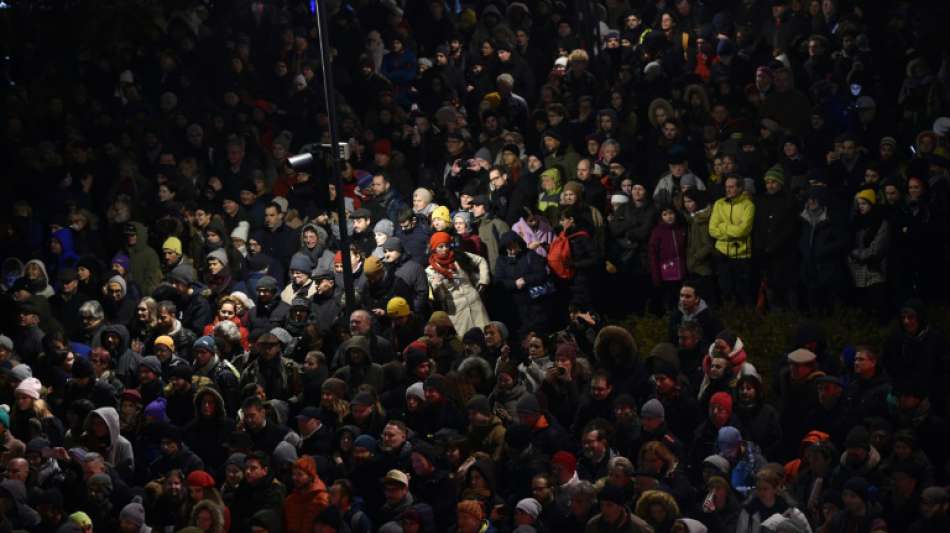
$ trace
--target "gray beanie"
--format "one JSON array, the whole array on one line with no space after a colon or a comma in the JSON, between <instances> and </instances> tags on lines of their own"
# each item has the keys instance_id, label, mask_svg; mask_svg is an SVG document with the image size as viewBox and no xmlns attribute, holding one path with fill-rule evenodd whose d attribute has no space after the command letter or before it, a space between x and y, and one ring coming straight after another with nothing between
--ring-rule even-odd
<instances>
[{"instance_id":1,"label":"gray beanie","mask_svg":"<svg viewBox=\"0 0 950 533\"><path fill-rule=\"evenodd\" d=\"M493 321L486 324L497 328L503 340L507 340L509 336L509 331L507 325L502 322L498 321Z\"/></svg>"},{"instance_id":2,"label":"gray beanie","mask_svg":"<svg viewBox=\"0 0 950 533\"><path fill-rule=\"evenodd\" d=\"M0 347L4 348L9 351L13 351L14 347L14 344L11 338L5 335L0 335Z\"/></svg>"},{"instance_id":3,"label":"gray beanie","mask_svg":"<svg viewBox=\"0 0 950 533\"><path fill-rule=\"evenodd\" d=\"M313 269L313 262L309 256L298 252L293 255L290 262L289 271L299 271L310 275Z\"/></svg>"},{"instance_id":4,"label":"gray beanie","mask_svg":"<svg viewBox=\"0 0 950 533\"><path fill-rule=\"evenodd\" d=\"M213 258L218 260L223 265L227 266L229 263L228 259L227 254L224 249L219 248L212 251L207 254L206 259L210 259Z\"/></svg>"},{"instance_id":5,"label":"gray beanie","mask_svg":"<svg viewBox=\"0 0 950 533\"><path fill-rule=\"evenodd\" d=\"M145 523L145 510L140 496L135 496L132 501L123 508L119 516L120 520L126 520L140 527Z\"/></svg>"},{"instance_id":6,"label":"gray beanie","mask_svg":"<svg viewBox=\"0 0 950 533\"><path fill-rule=\"evenodd\" d=\"M121 288L123 298L127 293L127 284L124 278L118 275L114 275L108 280L108 284L117 283Z\"/></svg>"},{"instance_id":7,"label":"gray beanie","mask_svg":"<svg viewBox=\"0 0 950 533\"><path fill-rule=\"evenodd\" d=\"M656 399L651 399L645 403L641 409L641 413L640 414L641 418L654 418L665 419L665 410L661 402Z\"/></svg>"},{"instance_id":8,"label":"gray beanie","mask_svg":"<svg viewBox=\"0 0 950 533\"><path fill-rule=\"evenodd\" d=\"M257 285L257 289L264 289L274 291L276 292L278 288L277 281L273 276L266 275L259 278Z\"/></svg>"},{"instance_id":9,"label":"gray beanie","mask_svg":"<svg viewBox=\"0 0 950 533\"><path fill-rule=\"evenodd\" d=\"M394 225L389 219L383 219L378 221L374 227L374 232L379 233L383 233L389 237L393 236L394 230Z\"/></svg>"},{"instance_id":10,"label":"gray beanie","mask_svg":"<svg viewBox=\"0 0 950 533\"><path fill-rule=\"evenodd\" d=\"M195 270L191 265L185 264L180 264L172 270L168 276L171 281L179 281L188 284L194 283L196 275Z\"/></svg>"}]
</instances>

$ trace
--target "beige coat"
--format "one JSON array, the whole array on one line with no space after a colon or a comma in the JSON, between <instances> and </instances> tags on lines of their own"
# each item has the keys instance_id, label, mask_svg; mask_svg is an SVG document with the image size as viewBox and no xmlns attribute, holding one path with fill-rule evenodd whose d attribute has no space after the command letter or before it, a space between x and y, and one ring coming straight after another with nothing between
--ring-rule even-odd
<instances>
[{"instance_id":1,"label":"beige coat","mask_svg":"<svg viewBox=\"0 0 950 533\"><path fill-rule=\"evenodd\" d=\"M466 253L467 257L478 268L478 279L474 280L456 262L457 270L451 278L447 278L436 271L430 266L425 270L433 300L436 308L444 310L449 316L456 330L460 336L473 327L483 328L489 321L488 315L478 291L478 286L483 285L487 286L490 282L490 274L487 262L484 258L474 254Z\"/></svg>"}]
</instances>

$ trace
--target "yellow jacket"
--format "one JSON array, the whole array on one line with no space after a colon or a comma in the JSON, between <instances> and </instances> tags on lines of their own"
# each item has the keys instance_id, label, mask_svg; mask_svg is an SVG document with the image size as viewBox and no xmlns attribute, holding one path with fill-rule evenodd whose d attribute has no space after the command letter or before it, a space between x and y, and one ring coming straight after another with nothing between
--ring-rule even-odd
<instances>
[{"instance_id":1,"label":"yellow jacket","mask_svg":"<svg viewBox=\"0 0 950 533\"><path fill-rule=\"evenodd\" d=\"M755 211L755 206L751 198L744 192L739 196L733 199L722 198L716 201L713 207L709 223L709 234L716 240L715 247L721 253L732 259L747 259L751 257L751 235Z\"/></svg>"}]
</instances>

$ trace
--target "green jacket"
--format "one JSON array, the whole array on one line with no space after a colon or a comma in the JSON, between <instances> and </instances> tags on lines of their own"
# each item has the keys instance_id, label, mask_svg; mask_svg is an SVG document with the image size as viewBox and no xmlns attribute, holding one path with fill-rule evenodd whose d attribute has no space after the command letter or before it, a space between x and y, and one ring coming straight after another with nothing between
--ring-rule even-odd
<instances>
[{"instance_id":1,"label":"green jacket","mask_svg":"<svg viewBox=\"0 0 950 533\"><path fill-rule=\"evenodd\" d=\"M158 255L148 244L148 230L144 225L138 222L131 222L135 229L137 239L136 244L126 250L130 259L130 278L138 284L142 291L143 295L150 295L162 281L163 276Z\"/></svg>"},{"instance_id":2,"label":"green jacket","mask_svg":"<svg viewBox=\"0 0 950 533\"><path fill-rule=\"evenodd\" d=\"M713 255L715 248L714 242L709 231L709 224L712 208L708 206L703 209L685 217L688 223L688 230L686 255L688 272L702 276L709 276L713 274Z\"/></svg>"}]
</instances>

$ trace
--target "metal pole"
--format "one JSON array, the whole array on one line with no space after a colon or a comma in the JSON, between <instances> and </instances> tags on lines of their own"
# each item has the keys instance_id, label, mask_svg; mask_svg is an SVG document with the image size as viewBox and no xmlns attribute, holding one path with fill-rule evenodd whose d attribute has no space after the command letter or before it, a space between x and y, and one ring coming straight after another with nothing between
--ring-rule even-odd
<instances>
[{"instance_id":1,"label":"metal pole","mask_svg":"<svg viewBox=\"0 0 950 533\"><path fill-rule=\"evenodd\" d=\"M321 58L321 67L323 79L323 86L327 108L331 146L330 154L331 166L331 181L336 189L336 207L339 225L346 311L348 315L355 309L355 299L352 267L349 250L350 241L347 229L347 220L338 155L339 146L336 114L337 110L330 58L328 34L325 9L323 0L317 0L315 13L317 25Z\"/></svg>"}]
</instances>

